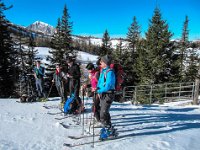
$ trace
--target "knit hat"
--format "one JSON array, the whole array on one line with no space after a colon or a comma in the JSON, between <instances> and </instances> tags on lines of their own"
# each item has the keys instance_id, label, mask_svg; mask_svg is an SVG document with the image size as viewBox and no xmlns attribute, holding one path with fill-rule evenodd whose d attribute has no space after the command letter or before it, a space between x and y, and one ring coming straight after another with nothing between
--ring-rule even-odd
<instances>
[{"instance_id":1,"label":"knit hat","mask_svg":"<svg viewBox=\"0 0 200 150\"><path fill-rule=\"evenodd\" d=\"M103 61L108 67L111 63L111 57L107 55L106 55L102 57L101 56L101 61Z\"/></svg>"}]
</instances>

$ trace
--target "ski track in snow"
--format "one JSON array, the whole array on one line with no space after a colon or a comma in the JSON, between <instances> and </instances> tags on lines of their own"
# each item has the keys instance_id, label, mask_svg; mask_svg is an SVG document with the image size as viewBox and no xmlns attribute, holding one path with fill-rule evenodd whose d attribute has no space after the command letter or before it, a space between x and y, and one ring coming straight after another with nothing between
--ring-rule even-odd
<instances>
[{"instance_id":1,"label":"ski track in snow","mask_svg":"<svg viewBox=\"0 0 200 150\"><path fill-rule=\"evenodd\" d=\"M95 143L95 150L103 150L101 149L110 150L133 150L195 150L199 149L200 145L199 141L200 137L200 106L186 106L162 105L140 106L131 105L129 101L123 104L114 102L111 107L111 114L112 122L118 130L120 138L115 140ZM83 143L92 141L92 137L89 137L76 140L68 138L69 135L78 136L82 135L82 119L79 115L59 120L53 119L63 117L63 114L51 115L47 113L56 113L60 111L58 106L60 102L59 99L45 102L27 103L17 103L15 99L0 99L0 150L65 150L70 148L62 146L65 143ZM89 131L89 127L91 115L91 99L85 99L85 106L88 111L85 114L85 132ZM91 144L71 148L69 149L84 150L92 149ZM95 128L95 133L98 134L100 129ZM49 106L51 109L47 109L42 106ZM67 127L70 126L68 129L64 128L60 123ZM95 136L95 140L98 140L98 136Z\"/></svg>"}]
</instances>

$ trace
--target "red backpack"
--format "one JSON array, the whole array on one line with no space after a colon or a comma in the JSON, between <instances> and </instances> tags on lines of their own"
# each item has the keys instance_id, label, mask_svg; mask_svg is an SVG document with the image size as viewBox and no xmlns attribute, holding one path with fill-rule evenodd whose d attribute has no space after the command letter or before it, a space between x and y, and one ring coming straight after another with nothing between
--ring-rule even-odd
<instances>
[{"instance_id":1,"label":"red backpack","mask_svg":"<svg viewBox=\"0 0 200 150\"><path fill-rule=\"evenodd\" d=\"M110 68L114 70L115 75L116 79L115 88L116 91L122 91L123 90L124 76L124 71L121 65L119 64L112 64L111 63Z\"/></svg>"}]
</instances>

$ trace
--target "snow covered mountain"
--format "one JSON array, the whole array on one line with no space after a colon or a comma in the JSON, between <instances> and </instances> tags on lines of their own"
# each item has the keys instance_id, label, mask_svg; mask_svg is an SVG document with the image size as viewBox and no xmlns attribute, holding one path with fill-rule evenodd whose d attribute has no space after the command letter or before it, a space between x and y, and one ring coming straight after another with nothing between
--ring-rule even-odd
<instances>
[{"instance_id":1,"label":"snow covered mountain","mask_svg":"<svg viewBox=\"0 0 200 150\"><path fill-rule=\"evenodd\" d=\"M34 31L41 32L45 34L46 35L51 35L55 32L55 28L52 26L46 23L39 21L37 21L27 27L27 29Z\"/></svg>"},{"instance_id":2,"label":"snow covered mountain","mask_svg":"<svg viewBox=\"0 0 200 150\"><path fill-rule=\"evenodd\" d=\"M37 21L27 27L25 28L32 31L44 33L42 34L46 35L51 35L55 32L55 28L52 26L48 24L41 21ZM87 43L90 43L95 45L99 45L99 47L102 43L102 38L93 37L89 36L84 36L74 35L71 37L75 40L84 41ZM120 42L121 41L117 38L112 38L111 41L111 47L116 48L116 47ZM127 43L124 39L122 40L123 46L127 46Z\"/></svg>"}]
</instances>

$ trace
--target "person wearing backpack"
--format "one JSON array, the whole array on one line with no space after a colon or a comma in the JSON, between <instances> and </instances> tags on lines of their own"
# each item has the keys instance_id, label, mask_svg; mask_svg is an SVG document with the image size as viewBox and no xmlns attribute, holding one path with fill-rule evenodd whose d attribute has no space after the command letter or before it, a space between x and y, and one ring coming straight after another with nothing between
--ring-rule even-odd
<instances>
[{"instance_id":1,"label":"person wearing backpack","mask_svg":"<svg viewBox=\"0 0 200 150\"><path fill-rule=\"evenodd\" d=\"M79 111L79 107L80 108L82 104L81 105L81 100L79 96L80 86L80 82L81 74L79 65L75 63L75 57L71 56L68 56L66 61L68 65L68 70L67 75L69 87L69 93L70 97L73 97L74 99L72 105L72 107L70 111L73 113L76 113L74 112Z\"/></svg>"},{"instance_id":2,"label":"person wearing backpack","mask_svg":"<svg viewBox=\"0 0 200 150\"><path fill-rule=\"evenodd\" d=\"M100 96L100 124L97 124L96 127L111 127L111 119L109 111L112 103L114 99L115 83L116 82L114 70L110 68L111 61L111 57L107 55L106 55L102 57L101 56L101 61L100 61L102 69L100 75L97 86L97 92Z\"/></svg>"},{"instance_id":3,"label":"person wearing backpack","mask_svg":"<svg viewBox=\"0 0 200 150\"><path fill-rule=\"evenodd\" d=\"M36 62L36 66L35 66L33 71L34 73L36 87L37 93L37 98L39 101L39 98L45 98L44 87L43 89L44 82L43 84L44 80L44 69L45 71L44 67L41 66L41 64L40 60L37 60Z\"/></svg>"},{"instance_id":4,"label":"person wearing backpack","mask_svg":"<svg viewBox=\"0 0 200 150\"><path fill-rule=\"evenodd\" d=\"M100 73L99 68L95 68L94 64L92 64L91 62L87 64L86 69L88 70L89 74L89 76L90 84L84 85L83 86L84 89L88 88L92 88L91 89L92 94L91 94L93 98L93 104L92 109L94 113L94 116L97 122L100 122L100 100L98 95L94 93L96 91L97 87L97 85Z\"/></svg>"}]
</instances>

